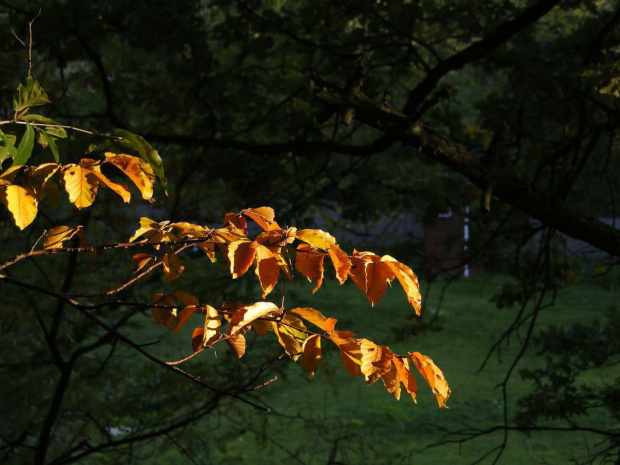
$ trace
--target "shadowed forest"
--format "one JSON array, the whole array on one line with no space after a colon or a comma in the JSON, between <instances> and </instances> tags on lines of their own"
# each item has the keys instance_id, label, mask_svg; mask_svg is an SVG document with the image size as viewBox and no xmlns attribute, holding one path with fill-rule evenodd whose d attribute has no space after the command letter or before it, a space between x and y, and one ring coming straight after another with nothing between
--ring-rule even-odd
<instances>
[{"instance_id":1,"label":"shadowed forest","mask_svg":"<svg viewBox=\"0 0 620 465\"><path fill-rule=\"evenodd\" d=\"M0 0L0 387L0 464L229 464L298 463L304 465L403 464L620 464L620 229L616 214L620 193L620 3L616 0L296 0L150 0L141 2L61 0Z\"/></svg>"}]
</instances>

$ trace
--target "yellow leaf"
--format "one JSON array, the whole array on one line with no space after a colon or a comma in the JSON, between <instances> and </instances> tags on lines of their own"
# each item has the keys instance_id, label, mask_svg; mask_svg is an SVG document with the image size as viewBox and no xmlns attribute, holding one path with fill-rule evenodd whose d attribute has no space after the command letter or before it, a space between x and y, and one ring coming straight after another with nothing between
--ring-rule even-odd
<instances>
[{"instance_id":1,"label":"yellow leaf","mask_svg":"<svg viewBox=\"0 0 620 465\"><path fill-rule=\"evenodd\" d=\"M44 249L52 249L59 248L63 247L64 242L72 238L76 234L77 230L71 227L67 226L56 226L48 231L45 238L44 243Z\"/></svg>"},{"instance_id":2,"label":"yellow leaf","mask_svg":"<svg viewBox=\"0 0 620 465\"><path fill-rule=\"evenodd\" d=\"M97 179L92 170L72 164L64 166L63 176L65 187L69 195L69 199L79 210L92 205L96 196L98 183Z\"/></svg>"},{"instance_id":3,"label":"yellow leaf","mask_svg":"<svg viewBox=\"0 0 620 465\"><path fill-rule=\"evenodd\" d=\"M234 312L229 325L228 334L233 334L240 331L244 327L251 323L253 321L259 318L264 317L270 314L276 314L280 313L279 308L274 304L270 302L258 302L254 304L240 309Z\"/></svg>"},{"instance_id":4,"label":"yellow leaf","mask_svg":"<svg viewBox=\"0 0 620 465\"><path fill-rule=\"evenodd\" d=\"M33 222L37 214L37 201L30 191L20 186L14 185L7 185L5 186L0 186L0 202L5 204L13 216L16 226L22 230Z\"/></svg>"},{"instance_id":5,"label":"yellow leaf","mask_svg":"<svg viewBox=\"0 0 620 465\"><path fill-rule=\"evenodd\" d=\"M321 230L315 229L305 229L296 231L295 235L299 240L303 241L312 246L325 250L327 250L336 244L335 238L328 233Z\"/></svg>"},{"instance_id":6,"label":"yellow leaf","mask_svg":"<svg viewBox=\"0 0 620 465\"><path fill-rule=\"evenodd\" d=\"M447 408L446 401L450 398L451 391L447 382L444 377L442 372L434 363L432 359L418 352L410 353L409 354L416 367L431 388L437 400L440 407Z\"/></svg>"},{"instance_id":7,"label":"yellow leaf","mask_svg":"<svg viewBox=\"0 0 620 465\"><path fill-rule=\"evenodd\" d=\"M279 342L289 356L294 360L298 359L302 352L303 343L308 337L305 326L299 319L287 312L280 322L273 322L273 328Z\"/></svg>"},{"instance_id":8,"label":"yellow leaf","mask_svg":"<svg viewBox=\"0 0 620 465\"><path fill-rule=\"evenodd\" d=\"M320 364L322 358L321 347L321 335L316 334L307 338L304 342L302 348L302 365L305 371L308 373L309 379L312 379Z\"/></svg>"},{"instance_id":9,"label":"yellow leaf","mask_svg":"<svg viewBox=\"0 0 620 465\"><path fill-rule=\"evenodd\" d=\"M157 222L146 217L141 217L140 222L140 229L136 230L129 240L129 242L133 242L135 240L139 237L151 231L157 231L160 226Z\"/></svg>"},{"instance_id":10,"label":"yellow leaf","mask_svg":"<svg viewBox=\"0 0 620 465\"><path fill-rule=\"evenodd\" d=\"M216 341L217 341L220 335L220 329L221 323L219 314L216 309L206 304L206 312L204 328L204 338L202 344L205 347L209 346Z\"/></svg>"},{"instance_id":11,"label":"yellow leaf","mask_svg":"<svg viewBox=\"0 0 620 465\"><path fill-rule=\"evenodd\" d=\"M97 169L93 169L92 172L99 182L112 190L116 193L122 198L125 203L129 203L131 198L130 192L127 186L113 182L104 175Z\"/></svg>"}]
</instances>

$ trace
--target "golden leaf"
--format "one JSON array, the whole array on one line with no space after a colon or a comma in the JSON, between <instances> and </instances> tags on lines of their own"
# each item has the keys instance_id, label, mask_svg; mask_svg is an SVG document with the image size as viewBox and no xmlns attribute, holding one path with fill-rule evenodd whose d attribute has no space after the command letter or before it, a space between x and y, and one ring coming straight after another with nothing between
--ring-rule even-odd
<instances>
[{"instance_id":1,"label":"golden leaf","mask_svg":"<svg viewBox=\"0 0 620 465\"><path fill-rule=\"evenodd\" d=\"M232 225L235 229L244 230L247 228L247 220L240 215L242 214L238 214L230 212L225 215L223 222L223 226Z\"/></svg>"},{"instance_id":2,"label":"golden leaf","mask_svg":"<svg viewBox=\"0 0 620 465\"><path fill-rule=\"evenodd\" d=\"M253 321L259 318L264 317L270 314L278 314L280 311L276 305L270 302L258 302L250 306L241 308L234 313L231 319L228 332L231 335L239 331Z\"/></svg>"},{"instance_id":3,"label":"golden leaf","mask_svg":"<svg viewBox=\"0 0 620 465\"><path fill-rule=\"evenodd\" d=\"M33 222L37 214L37 203L36 199L32 194L32 192L20 186L13 185L0 186L0 201L7 206L13 217L16 225L22 230Z\"/></svg>"},{"instance_id":4,"label":"golden leaf","mask_svg":"<svg viewBox=\"0 0 620 465\"><path fill-rule=\"evenodd\" d=\"M321 335L316 334L307 338L304 342L302 348L302 365L305 371L308 373L309 379L312 379L320 364L322 358L321 347Z\"/></svg>"},{"instance_id":5,"label":"golden leaf","mask_svg":"<svg viewBox=\"0 0 620 465\"><path fill-rule=\"evenodd\" d=\"M389 265L381 261L380 257L369 252L360 252L354 251L352 259L352 268L349 273L352 279L360 290L364 293L373 306L379 301L385 292L388 284L390 284L395 277L393 270Z\"/></svg>"},{"instance_id":6,"label":"golden leaf","mask_svg":"<svg viewBox=\"0 0 620 465\"><path fill-rule=\"evenodd\" d=\"M136 265L136 268L135 273L136 273L145 267L154 257L155 256L148 254L144 253L140 253L135 255L132 257L132 262L135 267Z\"/></svg>"},{"instance_id":7,"label":"golden leaf","mask_svg":"<svg viewBox=\"0 0 620 465\"><path fill-rule=\"evenodd\" d=\"M360 342L361 362L361 372L365 377L367 384L372 384L384 373L390 370L391 366L391 361L393 354L387 347L378 345L366 339L362 339Z\"/></svg>"},{"instance_id":8,"label":"golden leaf","mask_svg":"<svg viewBox=\"0 0 620 465\"><path fill-rule=\"evenodd\" d=\"M300 240L314 247L321 248L319 249L327 250L336 244L336 240L333 236L326 232L318 229L305 229L296 231L295 236Z\"/></svg>"},{"instance_id":9,"label":"golden leaf","mask_svg":"<svg viewBox=\"0 0 620 465\"><path fill-rule=\"evenodd\" d=\"M65 188L69 195L69 200L79 209L90 206L94 202L97 192L98 181L95 175L91 169L86 168L73 164L68 164L63 169L63 176Z\"/></svg>"},{"instance_id":10,"label":"golden leaf","mask_svg":"<svg viewBox=\"0 0 620 465\"><path fill-rule=\"evenodd\" d=\"M296 317L287 312L280 322L273 322L273 328L279 342L286 352L293 360L297 360L300 356L302 352L303 342L307 339L308 335L304 324Z\"/></svg>"},{"instance_id":11,"label":"golden leaf","mask_svg":"<svg viewBox=\"0 0 620 465\"><path fill-rule=\"evenodd\" d=\"M69 240L76 234L77 230L71 227L67 226L56 226L48 231L45 238L44 243L44 249L49 249L62 248L65 241Z\"/></svg>"},{"instance_id":12,"label":"golden leaf","mask_svg":"<svg viewBox=\"0 0 620 465\"><path fill-rule=\"evenodd\" d=\"M311 323L315 325L325 331L329 332L333 331L333 326L326 326L326 322L330 323L330 319L336 321L332 318L327 318L319 311L315 309L311 308L303 307L305 308L295 308L287 312L302 318ZM329 328L332 331L328 331Z\"/></svg>"},{"instance_id":13,"label":"golden leaf","mask_svg":"<svg viewBox=\"0 0 620 465\"><path fill-rule=\"evenodd\" d=\"M204 327L204 339L202 345L205 347L209 346L219 339L220 333L220 329L221 323L219 314L216 309L206 304L206 313Z\"/></svg>"},{"instance_id":14,"label":"golden leaf","mask_svg":"<svg viewBox=\"0 0 620 465\"><path fill-rule=\"evenodd\" d=\"M101 184L105 185L116 193L122 198L124 202L129 203L131 199L131 195L129 190L126 185L116 183L107 178L104 174L99 171L98 167L95 168L97 169L93 169L92 172L99 182Z\"/></svg>"},{"instance_id":15,"label":"golden leaf","mask_svg":"<svg viewBox=\"0 0 620 465\"><path fill-rule=\"evenodd\" d=\"M121 170L136 186L145 200L152 200L153 192L153 185L155 177L153 170L149 164L144 162L141 158L125 154L105 153L106 158L105 163L111 164Z\"/></svg>"}]
</instances>

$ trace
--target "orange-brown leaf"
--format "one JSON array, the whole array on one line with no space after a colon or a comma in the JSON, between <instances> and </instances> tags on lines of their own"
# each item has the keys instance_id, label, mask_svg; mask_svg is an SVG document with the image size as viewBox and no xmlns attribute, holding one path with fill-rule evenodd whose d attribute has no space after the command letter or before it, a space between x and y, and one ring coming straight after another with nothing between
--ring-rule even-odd
<instances>
[{"instance_id":1,"label":"orange-brown leaf","mask_svg":"<svg viewBox=\"0 0 620 465\"><path fill-rule=\"evenodd\" d=\"M405 358L402 359L394 354L392 361L393 365L396 367L401 382L407 393L411 395L413 401L417 402L416 398L417 392L418 387L416 382L410 371L409 366L408 360Z\"/></svg>"},{"instance_id":2,"label":"orange-brown leaf","mask_svg":"<svg viewBox=\"0 0 620 465\"><path fill-rule=\"evenodd\" d=\"M196 312L197 308L195 305L189 305L184 308L179 312L177 317L175 320L175 324L174 333L177 334L187 322L192 315Z\"/></svg>"},{"instance_id":3,"label":"orange-brown leaf","mask_svg":"<svg viewBox=\"0 0 620 465\"><path fill-rule=\"evenodd\" d=\"M145 267L154 257L155 256L145 253L138 253L140 254L135 254L132 258L132 262L136 269L134 272L136 273Z\"/></svg>"},{"instance_id":4,"label":"orange-brown leaf","mask_svg":"<svg viewBox=\"0 0 620 465\"><path fill-rule=\"evenodd\" d=\"M399 373L395 365L390 362L391 368L386 372L381 374L381 377L388 392L394 396L398 400L400 400L401 389L401 385Z\"/></svg>"},{"instance_id":5,"label":"orange-brown leaf","mask_svg":"<svg viewBox=\"0 0 620 465\"><path fill-rule=\"evenodd\" d=\"M256 250L259 245L256 241L250 242L246 240L238 240L231 243L228 248L228 256L230 263L230 269L233 279L235 279L243 275L249 269L255 258L256 254Z\"/></svg>"},{"instance_id":6,"label":"orange-brown leaf","mask_svg":"<svg viewBox=\"0 0 620 465\"><path fill-rule=\"evenodd\" d=\"M319 252L317 248L305 243L301 243L297 248L295 266L297 270L311 282L316 281L312 293L314 293L321 287L324 276L324 265L325 253Z\"/></svg>"},{"instance_id":7,"label":"orange-brown leaf","mask_svg":"<svg viewBox=\"0 0 620 465\"><path fill-rule=\"evenodd\" d=\"M173 325L177 315L177 309L174 301L171 296L165 296L162 294L156 294L154 297L154 304L161 306L171 307L167 308L153 307L153 314L156 322L165 325L170 329Z\"/></svg>"},{"instance_id":8,"label":"orange-brown leaf","mask_svg":"<svg viewBox=\"0 0 620 465\"><path fill-rule=\"evenodd\" d=\"M48 249L63 248L64 242L72 238L76 233L76 229L68 226L56 226L48 231L45 238L44 243L44 249Z\"/></svg>"},{"instance_id":9,"label":"orange-brown leaf","mask_svg":"<svg viewBox=\"0 0 620 465\"><path fill-rule=\"evenodd\" d=\"M379 301L385 292L388 284L394 279L395 275L389 265L380 261L380 257L369 252L365 252L359 253L355 251L352 258L352 267L349 273L352 279L360 290L364 293L373 306Z\"/></svg>"},{"instance_id":10,"label":"orange-brown leaf","mask_svg":"<svg viewBox=\"0 0 620 465\"><path fill-rule=\"evenodd\" d=\"M151 201L153 194L153 186L155 175L150 165L146 163L139 158L129 155L123 154L105 153L106 158L105 162L111 164L121 170L136 186L142 195L143 199Z\"/></svg>"},{"instance_id":11,"label":"orange-brown leaf","mask_svg":"<svg viewBox=\"0 0 620 465\"><path fill-rule=\"evenodd\" d=\"M275 216L274 210L270 207L260 207L258 208L250 208L242 210L241 213L255 221L260 227L266 231L274 229L274 225L279 229L277 225L274 220Z\"/></svg>"},{"instance_id":12,"label":"orange-brown leaf","mask_svg":"<svg viewBox=\"0 0 620 465\"><path fill-rule=\"evenodd\" d=\"M447 382L444 377L442 372L434 363L432 359L418 352L409 353L409 354L413 362L418 370L429 385L437 400L440 407L448 408L445 402L450 398L451 391Z\"/></svg>"},{"instance_id":13,"label":"orange-brown leaf","mask_svg":"<svg viewBox=\"0 0 620 465\"><path fill-rule=\"evenodd\" d=\"M193 352L195 352L202 348L204 339L204 328L198 327L196 328L195 328L192 334L192 348Z\"/></svg>"},{"instance_id":14,"label":"orange-brown leaf","mask_svg":"<svg viewBox=\"0 0 620 465\"><path fill-rule=\"evenodd\" d=\"M273 290L278 281L280 268L278 258L266 247L259 244L256 250L256 275L258 276L263 295L261 296L264 298Z\"/></svg>"},{"instance_id":15,"label":"orange-brown leaf","mask_svg":"<svg viewBox=\"0 0 620 465\"><path fill-rule=\"evenodd\" d=\"M178 299L186 306L196 306L200 305L198 300L195 296L191 294L181 290L176 290L172 295Z\"/></svg>"},{"instance_id":16,"label":"orange-brown leaf","mask_svg":"<svg viewBox=\"0 0 620 465\"><path fill-rule=\"evenodd\" d=\"M163 268L164 274L168 282L172 282L174 280L178 278L184 269L181 260L177 254L175 254L174 250L170 249L164 256L163 263Z\"/></svg>"},{"instance_id":17,"label":"orange-brown leaf","mask_svg":"<svg viewBox=\"0 0 620 465\"><path fill-rule=\"evenodd\" d=\"M391 361L393 354L387 347L378 345L366 339L362 339L360 342L361 362L361 372L365 377L367 384L372 384L383 374L390 370L392 364Z\"/></svg>"},{"instance_id":18,"label":"orange-brown leaf","mask_svg":"<svg viewBox=\"0 0 620 465\"><path fill-rule=\"evenodd\" d=\"M235 228L241 230L245 230L247 227L247 220L240 215L232 212L230 212L225 215L223 222L223 226L231 225Z\"/></svg>"},{"instance_id":19,"label":"orange-brown leaf","mask_svg":"<svg viewBox=\"0 0 620 465\"><path fill-rule=\"evenodd\" d=\"M246 348L246 341L244 336L240 334L235 335L231 336L225 340L228 345L238 358L240 358L245 354Z\"/></svg>"},{"instance_id":20,"label":"orange-brown leaf","mask_svg":"<svg viewBox=\"0 0 620 465\"><path fill-rule=\"evenodd\" d=\"M333 263L334 267L336 271L336 276L341 285L346 281L349 274L351 267L351 262L346 253L341 250L338 245L334 245L328 249L328 253Z\"/></svg>"},{"instance_id":21,"label":"orange-brown leaf","mask_svg":"<svg viewBox=\"0 0 620 465\"><path fill-rule=\"evenodd\" d=\"M417 276L413 272L411 268L399 262L391 256L386 255L381 258L381 261L387 264L391 269L407 294L408 302L414 307L416 314L420 315L421 305L421 295L419 289L419 284Z\"/></svg>"},{"instance_id":22,"label":"orange-brown leaf","mask_svg":"<svg viewBox=\"0 0 620 465\"><path fill-rule=\"evenodd\" d=\"M333 318L327 318L319 311L315 309L311 308L303 307L305 308L295 308L289 311L288 313L294 314L315 325L325 331L326 331L326 323Z\"/></svg>"},{"instance_id":23,"label":"orange-brown leaf","mask_svg":"<svg viewBox=\"0 0 620 465\"><path fill-rule=\"evenodd\" d=\"M322 358L321 345L321 335L316 334L307 338L304 342L302 348L302 365L305 371L308 373L309 379L312 379L320 364Z\"/></svg>"}]
</instances>

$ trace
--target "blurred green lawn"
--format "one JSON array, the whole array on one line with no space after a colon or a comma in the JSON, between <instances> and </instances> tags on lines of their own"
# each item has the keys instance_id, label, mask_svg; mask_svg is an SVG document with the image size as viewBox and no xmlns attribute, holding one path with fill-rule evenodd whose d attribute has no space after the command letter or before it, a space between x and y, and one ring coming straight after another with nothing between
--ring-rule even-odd
<instances>
[{"instance_id":1,"label":"blurred green lawn","mask_svg":"<svg viewBox=\"0 0 620 465\"><path fill-rule=\"evenodd\" d=\"M397 283L374 309L353 285L339 286L330 280L312 297L309 286L298 284L287 292L287 306L311 306L339 319L337 329L354 331L357 335L391 347L395 352L419 351L431 357L443 371L453 390L448 409L439 409L427 385L417 376L419 389L417 406L405 393L397 402L385 389L381 380L367 388L362 378L352 379L343 369L335 348L327 347L323 364L312 382L308 381L299 365L288 363L279 374L280 379L261 390L260 395L273 409L272 413L262 414L234 404L229 412L210 425L210 433L222 438L215 455L218 462L265 463L364 463L469 464L500 443L502 433L486 436L461 445L453 444L422 450L426 446L440 440L445 432L467 427L484 428L501 424L502 413L501 392L495 386L504 376L520 345L515 337L501 350L502 361L495 353L482 373L477 372L491 345L512 320L518 307L498 309L488 300L505 280L499 277L478 276L457 281L450 286L439 312L442 331L426 331L397 342L394 330L403 320L416 318ZM572 456L581 456L598 438L578 433L535 432L530 436L511 432L502 463L567 463ZM544 310L539 320L539 329L551 324L569 324L603 317L605 310L619 301L619 293L580 283L561 291L554 307ZM540 364L532 350L528 350L510 381L508 394L512 413L518 398L528 392L528 385L519 378L518 369ZM439 298L438 284L431 290L426 307L426 312L434 312ZM592 383L605 381L599 374L593 375Z\"/></svg>"}]
</instances>

